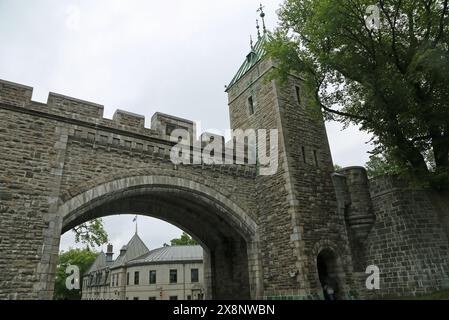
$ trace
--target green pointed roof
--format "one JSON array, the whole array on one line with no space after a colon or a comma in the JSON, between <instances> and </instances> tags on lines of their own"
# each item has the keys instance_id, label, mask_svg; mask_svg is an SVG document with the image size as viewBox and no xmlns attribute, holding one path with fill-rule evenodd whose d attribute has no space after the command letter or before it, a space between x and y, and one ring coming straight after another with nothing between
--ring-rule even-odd
<instances>
[{"instance_id":1,"label":"green pointed roof","mask_svg":"<svg viewBox=\"0 0 449 320\"><path fill-rule=\"evenodd\" d=\"M264 47L267 37L265 33L256 43L253 48L247 56L245 60L234 77L226 88L225 93L237 82L255 65L262 59L266 52Z\"/></svg>"}]
</instances>

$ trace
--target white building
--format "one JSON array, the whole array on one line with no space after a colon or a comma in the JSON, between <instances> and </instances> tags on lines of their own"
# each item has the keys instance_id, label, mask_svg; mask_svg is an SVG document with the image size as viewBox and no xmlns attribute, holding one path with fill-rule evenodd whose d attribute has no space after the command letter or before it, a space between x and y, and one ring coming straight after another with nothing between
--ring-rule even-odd
<instances>
[{"instance_id":1,"label":"white building","mask_svg":"<svg viewBox=\"0 0 449 320\"><path fill-rule=\"evenodd\" d=\"M101 252L91 267L83 277L82 286L82 299L93 300L105 299L120 300L196 300L204 298L204 288L203 249L199 246L167 246L150 251L136 233L127 244L123 246L117 259L113 261L112 245L108 245L107 254Z\"/></svg>"}]
</instances>

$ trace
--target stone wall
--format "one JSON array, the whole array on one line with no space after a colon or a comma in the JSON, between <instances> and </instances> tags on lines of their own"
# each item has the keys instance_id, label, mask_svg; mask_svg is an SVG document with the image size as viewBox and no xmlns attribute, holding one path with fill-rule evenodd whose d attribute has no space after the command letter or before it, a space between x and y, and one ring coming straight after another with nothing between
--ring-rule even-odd
<instances>
[{"instance_id":1,"label":"stone wall","mask_svg":"<svg viewBox=\"0 0 449 320\"><path fill-rule=\"evenodd\" d=\"M217 285L228 290L217 293L231 295L236 289L236 282L241 288L242 295L248 298L251 290L253 297L264 289L259 287L260 268L257 229L258 211L254 202L255 188L254 182L256 171L253 165L174 165L168 157L173 146L164 132L160 132L157 128L145 128L143 116L121 111L111 120L102 117L103 109L101 105L51 93L47 104L38 103L31 100L32 88L0 80L0 162L2 166L0 173L0 210L2 224L0 228L0 299L12 299L51 298L58 255L60 234L66 231L69 223L80 223L97 216L112 214L92 205L96 195L102 193L113 201L126 194L125 190L147 185L153 188L153 210L163 218L163 212L178 212L177 216L172 216L174 223L193 232L210 249L212 261L217 264L213 272ZM66 212L62 210L68 202L83 208L75 212ZM195 218L196 210L190 211L188 204L198 206L204 216ZM133 205L138 202L122 201L122 209L125 204ZM154 191L156 187L164 186L163 193ZM138 185L126 186L133 181L140 181ZM92 210L88 212L82 211L90 205ZM231 254L236 260L225 259ZM67 220L66 214L72 217L76 220ZM248 274L248 268L255 272ZM118 209L111 204L110 209ZM214 215L213 219L205 214ZM155 185L148 185L151 180ZM243 239L242 235L251 237ZM191 132L193 127L189 121ZM223 247L229 242L228 248Z\"/></svg>"},{"instance_id":2,"label":"stone wall","mask_svg":"<svg viewBox=\"0 0 449 320\"><path fill-rule=\"evenodd\" d=\"M439 217L438 209L431 200L433 192L409 186L394 178L385 177L371 181L370 186L372 201L376 217L376 221L366 243L366 265L376 265L380 268L381 276L380 289L375 294L385 296L422 294L449 288L449 245L444 223ZM445 202L446 213L449 206L449 199L446 198Z\"/></svg>"}]
</instances>

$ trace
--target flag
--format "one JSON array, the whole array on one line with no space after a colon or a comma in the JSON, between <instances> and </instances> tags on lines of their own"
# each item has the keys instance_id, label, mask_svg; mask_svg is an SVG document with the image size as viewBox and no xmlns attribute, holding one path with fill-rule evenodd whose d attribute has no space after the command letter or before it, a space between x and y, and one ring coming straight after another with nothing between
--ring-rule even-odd
<instances>
[{"instance_id":1,"label":"flag","mask_svg":"<svg viewBox=\"0 0 449 320\"><path fill-rule=\"evenodd\" d=\"M134 223L137 219L137 215L136 215L133 220Z\"/></svg>"}]
</instances>

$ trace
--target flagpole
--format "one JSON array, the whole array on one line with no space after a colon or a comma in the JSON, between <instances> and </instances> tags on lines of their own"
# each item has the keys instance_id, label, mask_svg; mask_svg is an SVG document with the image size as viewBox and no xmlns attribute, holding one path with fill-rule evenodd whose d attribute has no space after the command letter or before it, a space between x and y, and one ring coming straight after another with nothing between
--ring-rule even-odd
<instances>
[{"instance_id":1,"label":"flagpole","mask_svg":"<svg viewBox=\"0 0 449 320\"><path fill-rule=\"evenodd\" d=\"M135 232L136 236L138 232L138 227L137 222L138 224L137 219L137 214L134 219L135 223Z\"/></svg>"}]
</instances>

